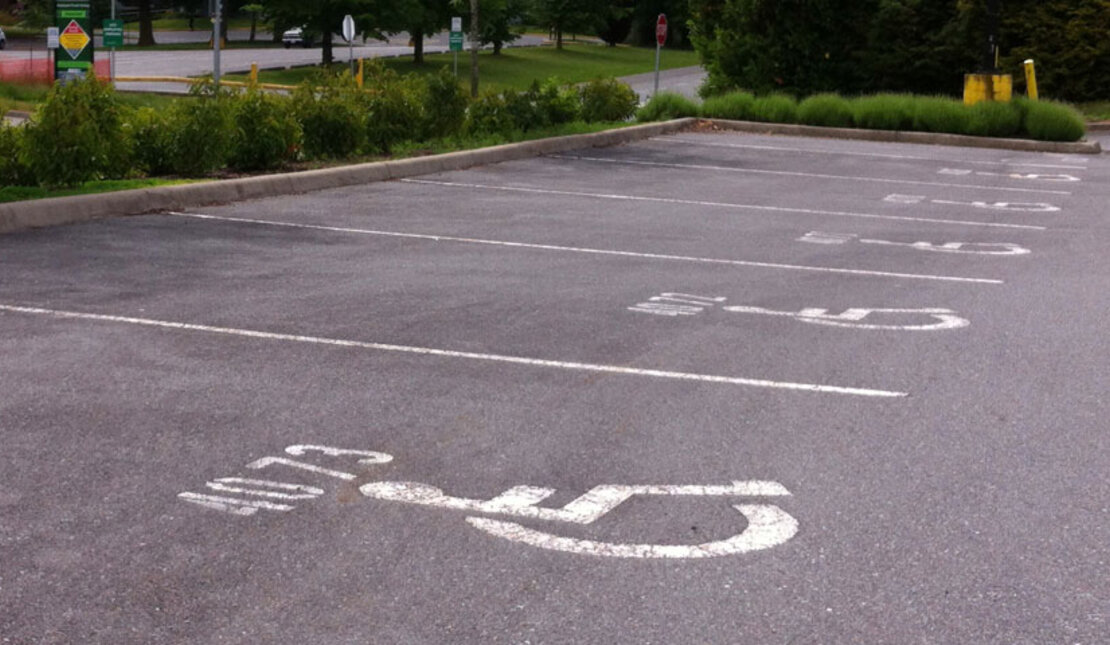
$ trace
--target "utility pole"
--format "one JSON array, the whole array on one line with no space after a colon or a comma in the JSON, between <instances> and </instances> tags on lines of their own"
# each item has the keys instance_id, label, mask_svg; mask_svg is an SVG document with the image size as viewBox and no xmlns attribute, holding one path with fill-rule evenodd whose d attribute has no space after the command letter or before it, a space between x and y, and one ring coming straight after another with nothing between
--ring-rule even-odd
<instances>
[{"instance_id":1,"label":"utility pole","mask_svg":"<svg viewBox=\"0 0 1110 645\"><path fill-rule=\"evenodd\" d=\"M480 43L479 26L479 0L470 0L471 16L470 28L471 52L471 97L475 99L478 95L479 79L478 54Z\"/></svg>"},{"instance_id":2,"label":"utility pole","mask_svg":"<svg viewBox=\"0 0 1110 645\"><path fill-rule=\"evenodd\" d=\"M214 48L213 77L217 90L219 87L221 72L220 58L221 32L222 0L213 0L213 42Z\"/></svg>"}]
</instances>

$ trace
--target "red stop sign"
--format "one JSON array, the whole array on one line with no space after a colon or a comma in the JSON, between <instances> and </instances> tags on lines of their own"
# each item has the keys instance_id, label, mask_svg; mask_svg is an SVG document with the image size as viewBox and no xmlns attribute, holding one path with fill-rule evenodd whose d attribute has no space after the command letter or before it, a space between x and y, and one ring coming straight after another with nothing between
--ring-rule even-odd
<instances>
[{"instance_id":1,"label":"red stop sign","mask_svg":"<svg viewBox=\"0 0 1110 645\"><path fill-rule=\"evenodd\" d=\"M667 20L665 14L659 14L656 26L656 34L657 44L662 47L665 43L667 34Z\"/></svg>"}]
</instances>

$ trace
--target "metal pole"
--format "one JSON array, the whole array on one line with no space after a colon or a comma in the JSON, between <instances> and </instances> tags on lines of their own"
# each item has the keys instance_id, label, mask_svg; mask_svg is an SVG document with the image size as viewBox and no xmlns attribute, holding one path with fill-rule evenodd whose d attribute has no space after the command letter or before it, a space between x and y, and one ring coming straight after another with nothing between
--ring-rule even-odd
<instances>
[{"instance_id":1,"label":"metal pole","mask_svg":"<svg viewBox=\"0 0 1110 645\"><path fill-rule=\"evenodd\" d=\"M470 34L471 42L471 95L474 99L478 96L479 78L478 52L480 43L479 20L479 4L478 0L470 0L471 16Z\"/></svg>"},{"instance_id":2,"label":"metal pole","mask_svg":"<svg viewBox=\"0 0 1110 645\"><path fill-rule=\"evenodd\" d=\"M114 46L110 49L109 56L110 78L111 83L114 85L116 73L115 58L115 53L116 49ZM113 21L116 19L116 0L111 0L111 9L110 16Z\"/></svg>"},{"instance_id":3,"label":"metal pole","mask_svg":"<svg viewBox=\"0 0 1110 645\"><path fill-rule=\"evenodd\" d=\"M657 42L655 61L654 88L652 96L654 97L659 91L660 58L661 45Z\"/></svg>"},{"instance_id":4,"label":"metal pole","mask_svg":"<svg viewBox=\"0 0 1110 645\"><path fill-rule=\"evenodd\" d=\"M993 71L997 70L997 58L999 19L999 0L988 0L987 5L987 23L988 37L983 60L984 71Z\"/></svg>"},{"instance_id":5,"label":"metal pole","mask_svg":"<svg viewBox=\"0 0 1110 645\"><path fill-rule=\"evenodd\" d=\"M222 4L221 0L215 0L214 4L213 31L214 56L213 69L213 76L216 87L218 90L221 76L220 55L220 38L221 32L220 25L222 10Z\"/></svg>"}]
</instances>

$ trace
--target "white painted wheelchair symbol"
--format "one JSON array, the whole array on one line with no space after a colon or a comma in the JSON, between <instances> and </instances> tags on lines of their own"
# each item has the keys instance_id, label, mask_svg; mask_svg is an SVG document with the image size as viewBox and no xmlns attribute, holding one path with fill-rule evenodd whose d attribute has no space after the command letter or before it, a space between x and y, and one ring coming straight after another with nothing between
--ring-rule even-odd
<instances>
[{"instance_id":1,"label":"white painted wheelchair symbol","mask_svg":"<svg viewBox=\"0 0 1110 645\"><path fill-rule=\"evenodd\" d=\"M828 245L843 244L855 239L859 244L879 245L903 247L930 252L982 255L1008 256L1029 254L1031 250L1012 243L995 243L949 242L938 244L924 241L908 242L899 242L874 239L858 238L853 234L826 233L814 231L797 240L803 242Z\"/></svg>"},{"instance_id":2,"label":"white painted wheelchair symbol","mask_svg":"<svg viewBox=\"0 0 1110 645\"><path fill-rule=\"evenodd\" d=\"M797 312L779 311L751 306L726 306L722 310L735 313L745 313L789 317L805 323L857 329L876 330L929 331L961 328L970 325L969 321L956 315L953 310L938 308L905 309L899 308L850 308L839 314L829 314L828 309L818 308L806 308ZM923 324L888 324L865 322L885 315L901 318L907 316L920 316L936 321Z\"/></svg>"},{"instance_id":3,"label":"white painted wheelchair symbol","mask_svg":"<svg viewBox=\"0 0 1110 645\"><path fill-rule=\"evenodd\" d=\"M363 495L374 499L476 513L506 515L519 518L586 525L591 524L634 496L675 496L760 497L789 496L790 492L779 483L767 481L737 481L728 486L598 485L561 508L545 508L536 505L554 493L554 489L518 485L489 500L469 499L445 495L442 490L425 484L406 482L376 482L363 485L359 489ZM785 543L797 533L798 522L774 504L732 504L747 520L748 526L739 533L726 539L693 545L671 544L621 544L565 537L525 527L515 522L471 516L465 519L470 525L493 536L539 548L586 555L631 558L701 558L731 555L766 549Z\"/></svg>"}]
</instances>

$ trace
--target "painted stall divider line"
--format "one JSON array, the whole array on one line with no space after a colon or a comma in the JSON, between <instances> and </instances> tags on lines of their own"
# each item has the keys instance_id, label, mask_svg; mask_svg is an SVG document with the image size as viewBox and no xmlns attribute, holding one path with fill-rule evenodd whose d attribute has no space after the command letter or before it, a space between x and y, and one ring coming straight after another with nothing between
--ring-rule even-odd
<instances>
[{"instance_id":1,"label":"painted stall divider line","mask_svg":"<svg viewBox=\"0 0 1110 645\"><path fill-rule=\"evenodd\" d=\"M376 500L488 515L504 515L516 518L583 525L592 524L635 496L753 497L759 498L791 496L790 492L776 481L733 481L730 485L628 485L612 484L596 486L560 508L541 507L537 505L556 493L556 489L526 485L514 486L488 500L448 496L434 486L413 482L375 482L363 484L359 490L365 497ZM694 545L678 544L635 544L603 542L566 537L525 527L518 523L470 515L464 519L470 526L495 537L539 548L583 555L635 558L699 558L732 555L770 548L784 543L797 533L798 522L779 507L764 503L743 503L730 506L746 518L748 524L741 531L727 538ZM326 492L321 488L304 484L237 477L225 477L206 482L207 487L224 495L213 495L185 492L178 494L179 500L236 516L251 516L262 510L286 513L295 507L287 502L318 498ZM358 457L357 463L365 465L386 464L394 459L382 452L342 449L312 444L298 444L286 447L285 454L299 457L311 452L334 458ZM263 457L245 466L256 470L279 465L346 481L357 479L355 474L281 457Z\"/></svg>"},{"instance_id":2,"label":"painted stall divider line","mask_svg":"<svg viewBox=\"0 0 1110 645\"><path fill-rule=\"evenodd\" d=\"M903 247L931 252L978 255L1005 256L1025 255L1030 254L1030 250L1017 244L996 242L987 243L975 242L947 242L939 244L924 241L908 242L898 242L874 239L860 238L854 234L830 233L811 231L796 241L816 244L835 245L844 244L853 240L861 244Z\"/></svg>"},{"instance_id":3,"label":"painted stall divider line","mask_svg":"<svg viewBox=\"0 0 1110 645\"><path fill-rule=\"evenodd\" d=\"M1000 211L1033 212L1059 212L1061 208L1052 204L1041 202L996 202L974 201L958 201L938 199L930 199L924 196L918 195L890 194L883 199L884 202L910 205L919 204L926 201L936 204L947 205L969 206L975 208Z\"/></svg>"},{"instance_id":4,"label":"painted stall divider line","mask_svg":"<svg viewBox=\"0 0 1110 645\"><path fill-rule=\"evenodd\" d=\"M670 485L601 485L593 488L561 508L543 508L536 505L555 493L556 489L527 486L516 486L488 500L462 498L445 495L442 490L425 484L409 482L379 482L366 484L359 488L363 495L374 499L460 511L508 515L521 518L589 525L634 496L685 496L758 497L791 496L790 492L779 483L770 481L735 481L729 486ZM777 506L766 504L732 504L733 508L746 518L747 526L741 532L724 539L694 545L676 544L638 544L614 543L566 537L525 527L515 522L470 516L465 519L472 526L493 536L534 547L583 555L630 558L671 558L686 559L725 556L766 549L783 544L798 532L798 521Z\"/></svg>"},{"instance_id":5,"label":"painted stall divider line","mask_svg":"<svg viewBox=\"0 0 1110 645\"><path fill-rule=\"evenodd\" d=\"M720 311L735 313L746 313L793 318L806 323L865 330L930 331L962 328L970 325L970 321L958 316L953 310L942 308L849 308L838 314L830 314L827 308L804 308L798 311L780 311L754 306L721 306ZM726 297L713 297L667 292L626 309L633 312L670 317L699 315L712 307L726 301ZM915 324L889 322L885 323L868 322L878 318L894 318L900 320L908 317L921 318L934 321ZM671 304L676 302L688 304Z\"/></svg>"}]
</instances>

